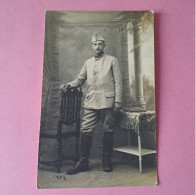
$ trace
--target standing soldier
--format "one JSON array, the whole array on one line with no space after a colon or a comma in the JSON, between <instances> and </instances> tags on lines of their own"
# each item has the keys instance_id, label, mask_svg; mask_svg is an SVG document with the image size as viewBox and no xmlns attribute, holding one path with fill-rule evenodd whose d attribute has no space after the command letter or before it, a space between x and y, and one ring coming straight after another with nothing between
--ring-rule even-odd
<instances>
[{"instance_id":1,"label":"standing soldier","mask_svg":"<svg viewBox=\"0 0 196 195\"><path fill-rule=\"evenodd\" d=\"M65 90L69 88L82 86L87 79L87 91L86 96L84 102L84 113L81 128L81 142L80 157L78 161L74 166L74 167L67 171L67 174L76 174L76 173L89 170L89 159L90 151L92 140L92 136L93 130L97 123L101 120L103 127L104 136L103 137L103 170L106 172L110 172L113 170L112 166L111 159L113 148L113 144L114 134L113 130L114 126L114 111L119 110L121 106L122 96L122 79L118 62L118 60L113 56L108 55L104 53L105 41L103 37L99 33L94 33L92 37L92 43L91 45L94 52L94 56L87 60L83 66L79 75L77 79L67 84L60 85L61 90Z\"/></svg>"}]
</instances>

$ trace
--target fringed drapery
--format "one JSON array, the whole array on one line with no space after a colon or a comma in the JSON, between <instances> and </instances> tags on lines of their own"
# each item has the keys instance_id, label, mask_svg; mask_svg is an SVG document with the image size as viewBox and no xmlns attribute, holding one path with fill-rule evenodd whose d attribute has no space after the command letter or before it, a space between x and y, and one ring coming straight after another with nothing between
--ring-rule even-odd
<instances>
[{"instance_id":1,"label":"fringed drapery","mask_svg":"<svg viewBox=\"0 0 196 195\"><path fill-rule=\"evenodd\" d=\"M140 112L133 112L122 111L118 113L120 114L119 115L118 119L120 127L128 129L133 131L138 134L140 133L155 132L156 129L155 124L155 113L154 111Z\"/></svg>"}]
</instances>

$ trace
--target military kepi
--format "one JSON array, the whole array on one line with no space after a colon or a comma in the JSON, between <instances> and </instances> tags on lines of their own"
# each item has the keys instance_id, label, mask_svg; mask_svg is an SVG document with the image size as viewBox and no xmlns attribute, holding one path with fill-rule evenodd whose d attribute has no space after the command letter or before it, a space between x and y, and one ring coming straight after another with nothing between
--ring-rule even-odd
<instances>
[{"instance_id":1,"label":"military kepi","mask_svg":"<svg viewBox=\"0 0 196 195\"><path fill-rule=\"evenodd\" d=\"M101 34L95 33L94 33L92 37L92 42L99 41L105 41Z\"/></svg>"}]
</instances>

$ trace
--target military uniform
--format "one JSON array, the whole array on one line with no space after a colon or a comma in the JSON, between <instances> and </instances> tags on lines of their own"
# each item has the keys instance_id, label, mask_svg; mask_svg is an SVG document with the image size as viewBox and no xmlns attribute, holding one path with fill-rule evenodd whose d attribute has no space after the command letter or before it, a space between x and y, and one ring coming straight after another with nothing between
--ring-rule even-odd
<instances>
[{"instance_id":1,"label":"military uniform","mask_svg":"<svg viewBox=\"0 0 196 195\"><path fill-rule=\"evenodd\" d=\"M113 148L113 139L114 113L114 104L121 104L122 98L122 79L118 62L118 60L113 56L102 53L105 46L105 41L100 34L94 33L92 40L92 44L94 43L96 48L99 43L101 48L98 53L94 47L95 55L86 61L83 66L80 73L76 79L65 86L72 87L78 87L83 85L87 80L87 91L86 96L84 102L84 113L81 128L81 145L80 152L81 150L80 158L73 168L67 171L67 174L75 174L82 171L87 171L89 168L88 162L92 140L92 136L93 130L97 123L101 120L103 127L104 134L103 139L103 170L107 172L112 171L111 157Z\"/></svg>"},{"instance_id":2,"label":"military uniform","mask_svg":"<svg viewBox=\"0 0 196 195\"><path fill-rule=\"evenodd\" d=\"M86 96L84 102L84 113L83 120L81 128L81 133L92 133L93 129L98 121L101 119L103 126L103 130L113 132L114 115L113 111L114 103L121 103L122 99L122 79L118 62L116 58L112 56L106 54L102 54L99 58L92 57L85 62L79 75L77 79L69 83L68 84L72 87L77 87L82 85L87 80L87 91Z\"/></svg>"}]
</instances>

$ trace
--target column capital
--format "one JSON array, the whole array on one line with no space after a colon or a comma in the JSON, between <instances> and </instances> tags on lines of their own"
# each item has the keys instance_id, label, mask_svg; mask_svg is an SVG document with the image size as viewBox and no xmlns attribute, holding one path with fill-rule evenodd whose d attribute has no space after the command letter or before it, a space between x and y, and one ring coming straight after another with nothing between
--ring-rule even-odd
<instances>
[{"instance_id":1,"label":"column capital","mask_svg":"<svg viewBox=\"0 0 196 195\"><path fill-rule=\"evenodd\" d=\"M139 30L137 31L141 30L140 24L140 20L131 19L130 22L127 23L127 30L130 32L137 30L135 31Z\"/></svg>"},{"instance_id":2,"label":"column capital","mask_svg":"<svg viewBox=\"0 0 196 195\"><path fill-rule=\"evenodd\" d=\"M138 19L131 19L131 21L133 29L140 29L140 21L142 20Z\"/></svg>"}]
</instances>

